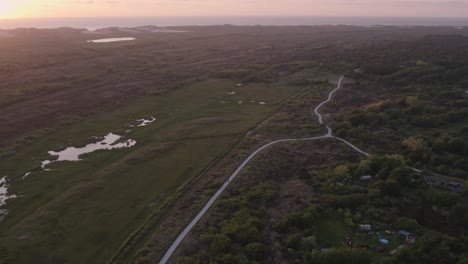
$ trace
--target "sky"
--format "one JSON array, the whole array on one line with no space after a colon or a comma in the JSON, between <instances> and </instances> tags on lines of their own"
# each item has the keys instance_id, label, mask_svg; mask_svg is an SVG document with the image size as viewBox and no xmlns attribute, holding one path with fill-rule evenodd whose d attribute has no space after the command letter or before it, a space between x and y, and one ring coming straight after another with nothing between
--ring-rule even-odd
<instances>
[{"instance_id":1,"label":"sky","mask_svg":"<svg viewBox=\"0 0 468 264\"><path fill-rule=\"evenodd\" d=\"M435 17L468 17L468 0L0 0L0 18L64 17L111 16L412 16Z\"/></svg>"}]
</instances>

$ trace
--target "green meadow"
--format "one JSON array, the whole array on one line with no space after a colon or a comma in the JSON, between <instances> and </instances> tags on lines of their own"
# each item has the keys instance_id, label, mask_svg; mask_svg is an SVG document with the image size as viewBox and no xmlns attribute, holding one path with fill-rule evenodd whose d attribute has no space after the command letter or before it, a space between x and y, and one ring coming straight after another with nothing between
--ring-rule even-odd
<instances>
[{"instance_id":1,"label":"green meadow","mask_svg":"<svg viewBox=\"0 0 468 264\"><path fill-rule=\"evenodd\" d=\"M159 213L167 200L174 198L184 185L190 183L221 155L231 149L242 136L281 107L287 98L300 92L301 87L278 85L250 84L239 87L231 80L209 79L165 94L146 96L110 112L93 114L83 119L73 119L46 133L27 139L9 155L0 161L0 172L9 178L9 192L20 197L8 201L7 208L9 213L0 226L0 263L103 263L109 260L129 236L151 217ZM97 140L92 137L102 137L111 132L120 135L125 139L137 140L135 147L100 151L82 156L79 162L57 162L49 166L50 171L40 170L41 160L55 158L47 154L48 150L59 151L68 146L82 146ZM138 123L136 119L152 117L157 118L155 122L145 127L129 127ZM23 174L32 170L32 174L23 180ZM232 96L227 92L236 92Z\"/></svg>"}]
</instances>

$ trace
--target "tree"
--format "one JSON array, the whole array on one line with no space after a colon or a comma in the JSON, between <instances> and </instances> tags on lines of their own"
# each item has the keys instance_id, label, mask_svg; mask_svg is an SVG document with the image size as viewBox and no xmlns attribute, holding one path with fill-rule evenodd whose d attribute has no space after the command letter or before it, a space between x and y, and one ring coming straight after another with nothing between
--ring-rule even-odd
<instances>
[{"instance_id":1,"label":"tree","mask_svg":"<svg viewBox=\"0 0 468 264\"><path fill-rule=\"evenodd\" d=\"M466 232L468 228L468 205L465 200L461 202L456 204L450 211L449 218L449 222L450 224L458 227L462 233Z\"/></svg>"},{"instance_id":2,"label":"tree","mask_svg":"<svg viewBox=\"0 0 468 264\"><path fill-rule=\"evenodd\" d=\"M231 247L232 243L230 238L227 236L223 234L215 234L211 236L211 243L210 247L211 251L214 255L222 255L223 253L227 253Z\"/></svg>"},{"instance_id":3,"label":"tree","mask_svg":"<svg viewBox=\"0 0 468 264\"><path fill-rule=\"evenodd\" d=\"M337 167L336 167L334 171L336 176L342 178L349 176L349 170L348 166L344 165L342 165Z\"/></svg>"},{"instance_id":4,"label":"tree","mask_svg":"<svg viewBox=\"0 0 468 264\"><path fill-rule=\"evenodd\" d=\"M266 249L264 245L260 243L251 243L247 245L244 250L245 252L245 254L249 260L253 260L258 261L265 260L267 256L266 253Z\"/></svg>"},{"instance_id":5,"label":"tree","mask_svg":"<svg viewBox=\"0 0 468 264\"><path fill-rule=\"evenodd\" d=\"M310 251L316 248L317 248L317 240L315 236L310 236L303 238L301 242L301 249L306 251Z\"/></svg>"},{"instance_id":6,"label":"tree","mask_svg":"<svg viewBox=\"0 0 468 264\"><path fill-rule=\"evenodd\" d=\"M411 170L405 167L401 167L394 169L390 172L389 179L397 181L398 183L402 185L407 186L410 184L411 184Z\"/></svg>"},{"instance_id":7,"label":"tree","mask_svg":"<svg viewBox=\"0 0 468 264\"><path fill-rule=\"evenodd\" d=\"M349 168L345 165L340 165L334 169L334 173L338 181L341 181L348 177L349 177Z\"/></svg>"}]
</instances>

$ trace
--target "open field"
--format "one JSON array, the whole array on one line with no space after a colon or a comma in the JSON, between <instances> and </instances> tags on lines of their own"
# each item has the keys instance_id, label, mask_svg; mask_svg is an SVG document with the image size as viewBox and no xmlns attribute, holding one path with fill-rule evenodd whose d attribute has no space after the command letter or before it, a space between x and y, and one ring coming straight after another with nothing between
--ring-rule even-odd
<instances>
[{"instance_id":1,"label":"open field","mask_svg":"<svg viewBox=\"0 0 468 264\"><path fill-rule=\"evenodd\" d=\"M14 37L0 39L0 135L0 146L8 145L23 137L33 135L39 130L53 127L70 118L76 118L117 108L134 98L150 94L159 94L206 77L222 75L236 79L256 79L260 81L272 82L282 72L295 70L287 64L298 62L320 64L332 71L350 70L362 61L354 56L358 51L367 49L383 42L392 42L418 38L427 34L461 34L466 31L448 27L434 28L422 27L414 28L382 27L368 28L344 26L288 27L255 27L211 26L207 27L177 27L172 29L189 31L182 34L138 32L123 31L117 28L105 29L97 35L90 35L82 29L21 29L4 31ZM87 40L113 37L136 37L135 41L108 43L88 43Z\"/></svg>"},{"instance_id":2,"label":"open field","mask_svg":"<svg viewBox=\"0 0 468 264\"><path fill-rule=\"evenodd\" d=\"M131 233L168 199L176 194L176 190L195 177L214 159L235 143L236 139L267 117L282 104L283 100L299 91L299 87L253 84L242 87L235 87L235 82L213 79L185 87L165 95L144 97L112 112L97 115L76 123L72 122L49 134L32 140L0 163L3 173L9 176L9 191L21 197L9 201L8 207L10 214L1 225L1 258L8 263L41 263L62 262L75 263L102 262L109 258L125 239ZM47 158L47 150L58 150L69 144L81 146L93 136L102 136L109 132L116 133L138 141L134 148L98 152L84 156L84 160L77 162L58 162L50 165L51 171L39 171L40 160ZM156 116L157 121L146 127L128 127L138 118ZM37 170L23 180L22 175L33 168ZM229 91L235 91L237 95L228 95ZM241 99L247 103L238 104Z\"/></svg>"}]
</instances>

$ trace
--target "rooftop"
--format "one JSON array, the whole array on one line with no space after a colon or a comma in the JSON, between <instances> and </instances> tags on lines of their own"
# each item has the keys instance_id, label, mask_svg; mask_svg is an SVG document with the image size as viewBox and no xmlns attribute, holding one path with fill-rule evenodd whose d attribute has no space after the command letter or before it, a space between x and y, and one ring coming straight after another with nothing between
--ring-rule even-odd
<instances>
[{"instance_id":1,"label":"rooftop","mask_svg":"<svg viewBox=\"0 0 468 264\"><path fill-rule=\"evenodd\" d=\"M405 230L400 230L399 233L404 236L411 236L411 233Z\"/></svg>"}]
</instances>

